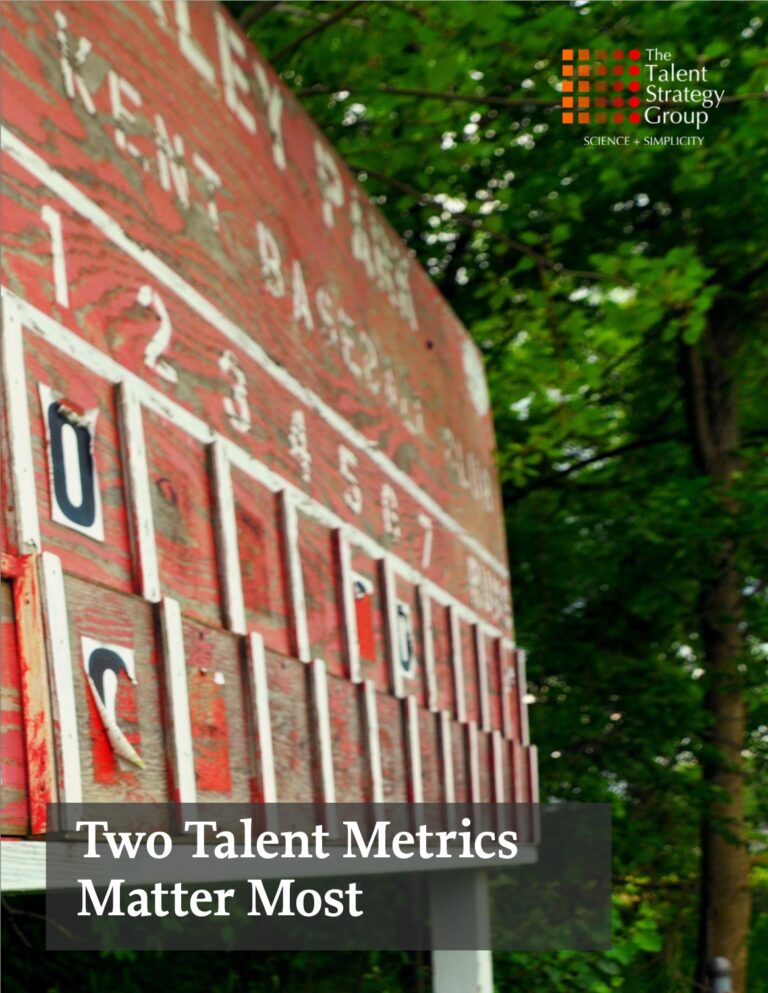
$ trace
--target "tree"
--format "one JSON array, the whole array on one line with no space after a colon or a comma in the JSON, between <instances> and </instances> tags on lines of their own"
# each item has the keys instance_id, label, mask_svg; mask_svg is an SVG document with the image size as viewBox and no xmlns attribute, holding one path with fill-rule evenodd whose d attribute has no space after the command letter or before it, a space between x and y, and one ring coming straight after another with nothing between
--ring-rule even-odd
<instances>
[{"instance_id":1,"label":"tree","mask_svg":"<svg viewBox=\"0 0 768 993\"><path fill-rule=\"evenodd\" d=\"M520 632L529 646L536 695L534 729L543 749L543 782L550 795L612 800L616 818L616 867L622 928L650 909L665 938L661 954L650 955L646 971L605 972L605 982L631 990L701 988L705 959L719 953L734 960L738 993L746 991L750 837L766 814L765 792L755 774L766 767L765 649L759 633L765 621L766 402L761 388L767 348L766 60L761 42L763 7L750 3L419 3L231 3L230 5L436 280L485 352L494 404ZM559 123L558 61L561 47L645 48L651 44L671 50L678 65L707 69L707 85L727 92L702 129L636 126L636 137L693 135L704 142L683 146L585 146L583 136L598 130ZM561 963L558 982L570 983L574 965Z\"/></svg>"}]
</instances>

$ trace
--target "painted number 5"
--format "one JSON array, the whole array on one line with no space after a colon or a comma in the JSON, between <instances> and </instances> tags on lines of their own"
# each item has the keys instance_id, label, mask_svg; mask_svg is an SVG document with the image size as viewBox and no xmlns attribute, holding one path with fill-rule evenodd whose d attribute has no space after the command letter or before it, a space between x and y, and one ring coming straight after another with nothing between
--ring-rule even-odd
<instances>
[{"instance_id":1,"label":"painted number 5","mask_svg":"<svg viewBox=\"0 0 768 993\"><path fill-rule=\"evenodd\" d=\"M356 514L361 514L363 507L363 495L354 470L358 464L358 459L355 453L342 445L338 447L339 469L342 478L349 484L343 493L343 498L348 507Z\"/></svg>"}]
</instances>

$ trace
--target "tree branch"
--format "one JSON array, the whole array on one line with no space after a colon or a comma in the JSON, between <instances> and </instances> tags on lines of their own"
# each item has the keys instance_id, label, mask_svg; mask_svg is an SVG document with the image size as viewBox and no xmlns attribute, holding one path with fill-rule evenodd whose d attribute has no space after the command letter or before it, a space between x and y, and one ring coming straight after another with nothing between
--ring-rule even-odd
<instances>
[{"instance_id":1,"label":"tree branch","mask_svg":"<svg viewBox=\"0 0 768 993\"><path fill-rule=\"evenodd\" d=\"M512 98L489 95L466 94L425 90L416 88L402 88L384 85L372 90L355 90L357 96L369 96L380 94L415 97L425 99L433 99L445 102L459 102L499 107L516 107L534 105L550 107L560 106L559 100L530 97ZM297 97L331 94L345 87L317 84L294 91Z\"/></svg>"},{"instance_id":2,"label":"tree branch","mask_svg":"<svg viewBox=\"0 0 768 993\"><path fill-rule=\"evenodd\" d=\"M291 54L307 41L324 31L343 18L347 16L356 8L362 5L365 0L355 0L342 6L324 20L271 56L271 61L276 62Z\"/></svg>"},{"instance_id":3,"label":"tree branch","mask_svg":"<svg viewBox=\"0 0 768 993\"><path fill-rule=\"evenodd\" d=\"M561 263L554 261L527 245L486 226L479 217L464 213L452 214L452 219L461 225L468 225L503 243L509 248L532 259L538 266L542 266L557 273L575 278L598 280L608 280L630 285L623 277L611 276L595 271L569 269ZM423 205L443 206L434 195L420 191L406 183L369 167L350 163L348 167L357 172L364 172L380 181L389 185L410 197Z\"/></svg>"},{"instance_id":4,"label":"tree branch","mask_svg":"<svg viewBox=\"0 0 768 993\"><path fill-rule=\"evenodd\" d=\"M246 31L255 23L277 6L280 0L255 0L249 8L244 11L239 21L241 28Z\"/></svg>"},{"instance_id":5,"label":"tree branch","mask_svg":"<svg viewBox=\"0 0 768 993\"><path fill-rule=\"evenodd\" d=\"M564 479L584 468L601 462L620 457L631 452L670 442L685 442L684 436L678 432L674 432L648 437L638 438L624 444L572 463L564 469L552 472L542 476L523 487L504 486L504 491L509 493L510 502L517 502L537 490L557 485Z\"/></svg>"}]
</instances>

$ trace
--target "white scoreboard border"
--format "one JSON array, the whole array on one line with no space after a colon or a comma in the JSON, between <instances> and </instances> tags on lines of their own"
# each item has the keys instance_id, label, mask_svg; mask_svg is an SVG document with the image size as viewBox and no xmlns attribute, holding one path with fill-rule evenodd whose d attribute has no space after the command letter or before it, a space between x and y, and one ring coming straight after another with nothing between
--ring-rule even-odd
<instances>
[{"instance_id":1,"label":"white scoreboard border","mask_svg":"<svg viewBox=\"0 0 768 993\"><path fill-rule=\"evenodd\" d=\"M0 126L0 148L84 218L89 221L122 251L140 265L157 280L173 292L191 309L251 358L270 376L307 407L317 413L350 444L368 457L449 531L455 535L502 578L509 579L508 568L391 460L313 391L299 382L268 354L262 346L216 307L161 259L129 238L120 225L72 183L57 172L40 156L5 126Z\"/></svg>"},{"instance_id":2,"label":"white scoreboard border","mask_svg":"<svg viewBox=\"0 0 768 993\"><path fill-rule=\"evenodd\" d=\"M433 638L430 621L432 601L450 609L451 656L458 721L467 724L459 620L465 621L474 630L475 646L484 648L484 635L498 641L503 649L514 650L514 639L365 533L271 469L163 393L61 324L3 286L0 290L3 306L3 353L12 450L12 472L20 548L42 550L29 425L23 340L24 327L117 388L121 441L125 456L128 506L137 590L148 602L162 602L149 487L142 412L145 408L168 420L209 450L215 494L215 523L222 576L225 624L237 634L246 634L230 468L234 466L278 496L286 519L283 533L291 583L291 604L297 653L304 663L311 663L297 534L297 510L335 532L342 564L348 563L352 543L379 564L392 592L396 575L417 589L422 618L424 664L427 680L427 709L437 711ZM362 435L269 357L263 348L154 255L134 243L108 215L3 126L0 130L0 144L13 158L225 336L253 358L270 375L364 453L426 508L452 533L503 577L509 576L505 567L427 494ZM381 794L380 761L376 738L375 694L367 684L364 690L375 802ZM343 613L350 675L354 683L362 678L354 646L354 614L347 596ZM420 775L416 725L407 700L412 789L418 796ZM489 724L485 651L478 656L481 684L482 726ZM184 747L177 757L185 794L191 794L188 781L191 763ZM324 672L314 663L315 690L322 690ZM392 688L397 697L405 695L395 675ZM64 793L76 798L79 791L75 782ZM450 794L451 769L446 768L446 794ZM333 794L326 771L324 792ZM391 617L386 618L390 642L393 635ZM520 707L524 730L527 724L524 705ZM265 731L265 714L258 722ZM518 678L518 693L525 681ZM468 729L471 744L475 729Z\"/></svg>"}]
</instances>

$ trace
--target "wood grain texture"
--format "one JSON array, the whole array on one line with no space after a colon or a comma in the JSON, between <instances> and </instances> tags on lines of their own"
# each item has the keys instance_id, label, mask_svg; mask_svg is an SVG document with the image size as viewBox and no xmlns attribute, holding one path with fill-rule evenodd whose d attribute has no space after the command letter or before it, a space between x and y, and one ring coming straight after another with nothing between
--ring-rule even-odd
<instances>
[{"instance_id":1,"label":"wood grain texture","mask_svg":"<svg viewBox=\"0 0 768 993\"><path fill-rule=\"evenodd\" d=\"M55 756L54 730L51 710L42 609L38 555L27 555L16 560L18 570L13 586L13 604L19 653L21 699L24 718L25 748L29 789L29 809L30 833L36 835L45 832L47 825L47 804L55 801L58 795Z\"/></svg>"},{"instance_id":2,"label":"wood grain texture","mask_svg":"<svg viewBox=\"0 0 768 993\"><path fill-rule=\"evenodd\" d=\"M65 586L80 746L84 802L163 802L169 799L166 760L166 746L161 706L161 672L158 634L152 606L137 597L96 586L78 577L65 576ZM117 708L118 723L125 730L145 763L146 769L137 769L115 758L98 715L94 713L90 689L85 676L81 641L84 636L103 643L132 648L135 656L136 686L118 695Z\"/></svg>"},{"instance_id":3,"label":"wood grain texture","mask_svg":"<svg viewBox=\"0 0 768 993\"><path fill-rule=\"evenodd\" d=\"M330 675L347 676L343 640L343 609L339 594L340 580L337 557L334 553L332 532L299 512L298 518L299 546L304 582L304 590L311 656L324 658Z\"/></svg>"},{"instance_id":4,"label":"wood grain texture","mask_svg":"<svg viewBox=\"0 0 768 993\"><path fill-rule=\"evenodd\" d=\"M317 795L313 781L312 756L312 725L310 715L309 671L307 666L294 659L279 656L267 651L267 664L273 734L274 757L278 796L281 802L307 802Z\"/></svg>"},{"instance_id":5,"label":"wood grain texture","mask_svg":"<svg viewBox=\"0 0 768 993\"><path fill-rule=\"evenodd\" d=\"M209 628L195 621L184 619L183 628L197 790L198 799L202 802L249 802L253 771L251 766L249 736L252 732L246 718L246 693L243 681L241 640L233 634Z\"/></svg>"},{"instance_id":6,"label":"wood grain texture","mask_svg":"<svg viewBox=\"0 0 768 993\"><path fill-rule=\"evenodd\" d=\"M21 672L11 580L3 580L0 584L0 612L2 663L0 674L0 829L4 835L25 835L29 829L27 765L25 750L21 684Z\"/></svg>"},{"instance_id":7,"label":"wood grain texture","mask_svg":"<svg viewBox=\"0 0 768 993\"><path fill-rule=\"evenodd\" d=\"M455 803L469 803L471 799L470 768L470 760L467 736L467 726L457 721L451 720L451 737L453 748L453 764Z\"/></svg>"},{"instance_id":8,"label":"wood grain texture","mask_svg":"<svg viewBox=\"0 0 768 993\"><path fill-rule=\"evenodd\" d=\"M439 715L420 708L419 717L423 795L424 803L440 803L444 800L441 770L439 729Z\"/></svg>"},{"instance_id":9,"label":"wood grain texture","mask_svg":"<svg viewBox=\"0 0 768 993\"><path fill-rule=\"evenodd\" d=\"M384 802L406 802L408 798L408 789L405 730L401 702L387 693L380 693L378 699L381 756L384 785Z\"/></svg>"},{"instance_id":10,"label":"wood grain texture","mask_svg":"<svg viewBox=\"0 0 768 993\"><path fill-rule=\"evenodd\" d=\"M232 478L235 501L240 563L247 626L263 634L267 648L275 652L286 655L290 653L290 636L286 619L288 611L287 600L287 578L280 548L277 504L275 495L234 468Z\"/></svg>"},{"instance_id":11,"label":"wood grain texture","mask_svg":"<svg viewBox=\"0 0 768 993\"><path fill-rule=\"evenodd\" d=\"M328 692L337 803L361 803L370 799L371 793L363 710L358 686L344 677L328 675Z\"/></svg>"},{"instance_id":12,"label":"wood grain texture","mask_svg":"<svg viewBox=\"0 0 768 993\"><path fill-rule=\"evenodd\" d=\"M212 498L210 489L206 451L180 429L149 412L145 418L145 431L149 456L149 472L160 576L163 593L177 599L185 612L211 624L221 623L222 613L214 532Z\"/></svg>"}]
</instances>

